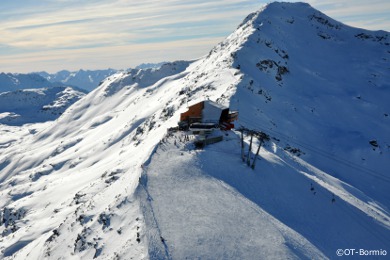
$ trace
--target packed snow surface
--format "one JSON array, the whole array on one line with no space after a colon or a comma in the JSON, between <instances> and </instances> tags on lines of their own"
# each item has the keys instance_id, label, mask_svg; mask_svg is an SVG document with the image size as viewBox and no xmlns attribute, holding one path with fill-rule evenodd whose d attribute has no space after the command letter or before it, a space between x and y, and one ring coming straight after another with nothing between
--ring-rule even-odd
<instances>
[{"instance_id":1,"label":"packed snow surface","mask_svg":"<svg viewBox=\"0 0 390 260\"><path fill-rule=\"evenodd\" d=\"M370 31L349 27L330 18L304 3L272 3L247 17L234 33L198 61L168 63L159 68L116 73L104 80L99 87L68 108L56 121L17 127L0 124L0 258L11 259L248 259L334 259L337 249L355 248L390 251L390 174L390 135L390 85L390 34L384 31ZM180 115L189 106L207 99L240 112L235 131L221 132L224 140L198 151L193 144L194 137L182 132L167 133L167 129L176 126ZM262 131L270 136L270 140L263 142L256 160L255 156L260 142L255 136L251 149L249 132L244 130L244 162L241 153L241 127L249 130ZM256 168L248 167L245 160L256 161Z\"/></svg>"}]
</instances>

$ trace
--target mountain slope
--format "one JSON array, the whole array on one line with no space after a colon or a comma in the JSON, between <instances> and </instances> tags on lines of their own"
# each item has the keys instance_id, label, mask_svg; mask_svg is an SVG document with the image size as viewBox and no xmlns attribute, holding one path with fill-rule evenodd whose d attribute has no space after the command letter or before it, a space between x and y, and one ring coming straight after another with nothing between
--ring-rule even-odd
<instances>
[{"instance_id":1,"label":"mountain slope","mask_svg":"<svg viewBox=\"0 0 390 260\"><path fill-rule=\"evenodd\" d=\"M10 125L22 125L28 123L32 123L43 122L56 119L71 105L83 97L85 93L75 90L70 87L50 87L52 88L29 89L0 93L0 123Z\"/></svg>"},{"instance_id":2,"label":"mountain slope","mask_svg":"<svg viewBox=\"0 0 390 260\"><path fill-rule=\"evenodd\" d=\"M374 32L349 27L333 20L306 4L273 3L247 17L237 30L202 59L193 63L171 63L154 70L114 74L105 80L98 88L70 107L57 121L40 126L19 128L2 127L0 155L0 211L1 253L4 258L129 259L168 259L197 258L252 259L259 256L277 258L334 258L337 248L382 249L390 239L390 211L388 162L389 148L388 100L390 95L388 74L389 32ZM208 98L240 111L238 126L264 131L272 138L262 146L256 168L252 170L241 161L239 132L228 132L224 141L199 151L179 133L168 137L166 129L176 125L180 113L185 111L187 106ZM258 143L254 143L250 155L255 154ZM246 152L250 137L245 135Z\"/></svg>"},{"instance_id":3,"label":"mountain slope","mask_svg":"<svg viewBox=\"0 0 390 260\"><path fill-rule=\"evenodd\" d=\"M55 123L41 131L30 135L26 134L18 140L3 143L7 148L1 151L1 219L7 219L0 224L0 231L6 242L2 244L3 256L10 256L19 251L16 256L23 258L28 254L37 259L47 256L60 257L65 253L67 257L76 256L92 257L103 248L102 257L113 256L118 253L124 259L136 256L139 260L148 255L145 246L143 218L133 192L137 186L142 162L147 159L154 146L165 132L165 125L158 128L151 116L157 111L160 118L161 109L172 96L165 94L173 80L183 77L187 72L180 73L184 68L180 62L167 65L163 71L155 70L154 85L147 87L142 87L143 80L134 78L131 74L121 73L113 75L97 89L68 109ZM44 209L42 211L30 211L31 207ZM171 126L176 123L176 118L170 118ZM27 237L19 232L29 230ZM167 120L167 115L161 115L162 120ZM24 153L29 154L28 158L23 159ZM142 233L140 241L135 240ZM177 74L166 78L167 74ZM12 236L17 233L23 237ZM108 241L116 241L114 245ZM28 147L23 145L29 143Z\"/></svg>"},{"instance_id":4,"label":"mountain slope","mask_svg":"<svg viewBox=\"0 0 390 260\"><path fill-rule=\"evenodd\" d=\"M236 52L235 65L241 67L244 77L237 89L237 95L230 100L242 111L241 122L273 133L292 145L300 144L301 148L311 150L309 161L342 180L346 180L355 187L363 190L390 209L390 196L381 193L388 187L388 182L382 182L367 189L367 183L377 183L377 177L388 180L388 176L383 176L390 164L386 157L390 151L390 140L388 134L390 104L386 101L390 98L389 71L388 60L390 56L390 34L384 31L372 32L349 27L331 19L305 4L290 4L268 6L259 16L252 17L250 30L254 31L241 49ZM255 101L260 108L256 111L247 106L241 107L240 99L253 98L252 92L261 97ZM372 146L371 141L377 141L378 147Z\"/></svg>"}]
</instances>

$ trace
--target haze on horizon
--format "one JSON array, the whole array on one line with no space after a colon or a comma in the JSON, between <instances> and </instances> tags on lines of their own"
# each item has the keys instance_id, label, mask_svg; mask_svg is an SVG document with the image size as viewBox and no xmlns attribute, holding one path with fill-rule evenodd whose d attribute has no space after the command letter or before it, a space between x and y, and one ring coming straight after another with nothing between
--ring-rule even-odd
<instances>
[{"instance_id":1,"label":"haze on horizon","mask_svg":"<svg viewBox=\"0 0 390 260\"><path fill-rule=\"evenodd\" d=\"M18 1L4 0L0 12L0 32L2 36L0 43L0 72L13 72L24 73L36 71L55 72L64 69L72 70L85 69L101 69L110 68L123 69L136 66L140 63L195 59L207 54L213 46L228 36L248 14L261 8L267 1L233 0L191 0L186 2L175 0L160 1L150 0L139 2L127 0L94 0L83 2L72 0L44 0L40 1L22 0ZM351 26L374 30L383 30L390 31L390 2L383 0L348 0L341 2L337 0L307 0L309 4L329 16Z\"/></svg>"}]
</instances>

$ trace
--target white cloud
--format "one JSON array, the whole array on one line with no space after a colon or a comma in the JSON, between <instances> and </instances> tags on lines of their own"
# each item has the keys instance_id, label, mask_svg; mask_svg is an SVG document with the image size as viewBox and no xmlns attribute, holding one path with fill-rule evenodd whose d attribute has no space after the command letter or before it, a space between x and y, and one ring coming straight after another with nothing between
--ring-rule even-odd
<instances>
[{"instance_id":1,"label":"white cloud","mask_svg":"<svg viewBox=\"0 0 390 260\"><path fill-rule=\"evenodd\" d=\"M257 2L246 0L191 0L187 1L169 0L164 1L156 0L135 1L127 0L114 0L110 1L96 0L83 1L67 0L17 1L5 0L0 13L0 36L0 53L2 57L0 64L0 71L13 71L24 72L34 70L38 67L43 70L49 70L67 68L71 69L80 66L87 69L93 66L105 67L109 66L119 68L132 66L142 62L179 59L193 58L207 53L211 47L231 33L245 16L261 7L263 1ZM362 1L310 0L311 5L330 16L351 25L371 29L390 29L390 14L384 15L390 8L388 1ZM183 50L195 53L191 56ZM125 62L122 57L130 57ZM158 46L163 46L159 52Z\"/></svg>"},{"instance_id":2,"label":"white cloud","mask_svg":"<svg viewBox=\"0 0 390 260\"><path fill-rule=\"evenodd\" d=\"M19 72L23 70L25 64L36 64L28 72L45 70L51 72L55 72L64 69L76 70L81 68L98 69L110 67L121 68L125 68L134 67L139 64L145 62L156 62L183 59L186 60L196 59L206 54L215 43L221 41L223 38L208 38L195 41L191 40L183 40L170 42L141 44L132 44L119 46L97 47L85 49L40 51L32 53L19 54L11 55L5 58L6 63L0 63L0 71L15 71Z\"/></svg>"}]
</instances>

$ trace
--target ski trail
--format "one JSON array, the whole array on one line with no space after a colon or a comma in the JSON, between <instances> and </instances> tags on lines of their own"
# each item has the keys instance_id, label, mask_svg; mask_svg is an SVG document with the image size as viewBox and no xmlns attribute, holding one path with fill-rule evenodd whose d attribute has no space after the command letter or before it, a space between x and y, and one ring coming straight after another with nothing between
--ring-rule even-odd
<instances>
[{"instance_id":1,"label":"ski trail","mask_svg":"<svg viewBox=\"0 0 390 260\"><path fill-rule=\"evenodd\" d=\"M139 186L143 189L138 190L137 194L139 194L141 205L145 220L146 226L151 228L147 228L147 233L149 243L149 252L151 259L165 259L170 260L172 259L170 255L168 247L165 239L163 238L161 230L157 221L154 209L152 203L153 199L148 190L147 186L148 180L147 172L144 168L140 178ZM164 248L161 248L161 243ZM164 252L164 254L161 253Z\"/></svg>"}]
</instances>

